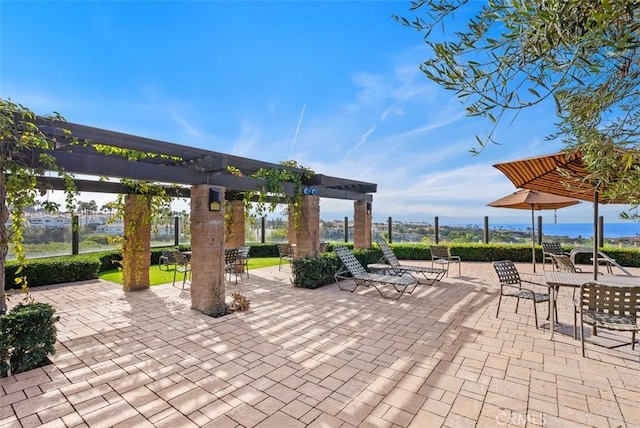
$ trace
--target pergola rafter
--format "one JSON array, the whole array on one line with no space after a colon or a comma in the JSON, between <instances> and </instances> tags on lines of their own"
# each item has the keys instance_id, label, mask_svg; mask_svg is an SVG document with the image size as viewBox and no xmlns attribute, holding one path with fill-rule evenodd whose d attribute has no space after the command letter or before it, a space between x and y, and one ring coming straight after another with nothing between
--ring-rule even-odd
<instances>
[{"instance_id":1,"label":"pergola rafter","mask_svg":"<svg viewBox=\"0 0 640 428\"><path fill-rule=\"evenodd\" d=\"M261 169L277 169L294 171L303 176L302 183L317 190L319 197L372 202L372 193L377 191L377 184L318 174L306 178L304 169L291 167L147 138L61 121L54 121L39 117L34 121L42 131L56 140L56 148L50 152L59 167L71 173L97 176L158 182L189 186L202 184L223 186L231 192L260 191L265 181L250 176ZM111 182L84 180L78 190L113 193L116 188L119 193L126 189ZM106 155L95 149L96 144L132 151L153 154L134 161L112 154ZM41 180L55 190L63 189L62 182L50 176ZM288 196L292 196L296 190L294 184L284 183L283 189ZM241 172L242 176L233 175L226 170L230 165ZM71 143L74 138L80 143Z\"/></svg>"}]
</instances>

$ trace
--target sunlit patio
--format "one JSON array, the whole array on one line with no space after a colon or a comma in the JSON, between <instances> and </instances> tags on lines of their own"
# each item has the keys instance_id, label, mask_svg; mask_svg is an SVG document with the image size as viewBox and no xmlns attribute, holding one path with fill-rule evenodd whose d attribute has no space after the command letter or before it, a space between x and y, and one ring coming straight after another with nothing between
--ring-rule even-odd
<instances>
[{"instance_id":1,"label":"sunlit patio","mask_svg":"<svg viewBox=\"0 0 640 428\"><path fill-rule=\"evenodd\" d=\"M50 366L0 380L0 426L103 427L117 426L224 427L400 427L463 426L627 427L640 426L640 349L631 350L629 334L598 337L605 345L627 343L612 349L588 343L586 359L572 334L573 312L570 289L562 289L558 301L561 332L550 341L544 304L540 306L543 329L535 330L531 302L521 302L519 314L514 314L515 299L506 299L496 319L498 285L491 263L462 263L462 277L455 271L434 286L423 285L397 301L381 298L375 289L358 288L354 293L339 290L337 283L313 291L292 287L288 272L275 267L250 271L250 278L227 284L227 295L237 290L251 299L251 310L215 319L190 309L189 294L168 284L125 294L119 285L98 280L32 289L36 301L52 303L59 314L57 351ZM530 264L516 264L521 272L531 272Z\"/></svg>"}]
</instances>

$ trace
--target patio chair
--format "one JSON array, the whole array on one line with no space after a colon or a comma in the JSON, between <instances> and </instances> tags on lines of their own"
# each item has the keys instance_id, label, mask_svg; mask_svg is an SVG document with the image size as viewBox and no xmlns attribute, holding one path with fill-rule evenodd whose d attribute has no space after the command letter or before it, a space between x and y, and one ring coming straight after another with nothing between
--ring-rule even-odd
<instances>
[{"instance_id":1,"label":"patio chair","mask_svg":"<svg viewBox=\"0 0 640 428\"><path fill-rule=\"evenodd\" d=\"M581 284L579 298L574 301L576 309L575 314L580 316L580 324L582 356L585 357L585 350L583 329L585 324L592 326L594 334L597 334L597 327L617 331L630 331L632 336L631 347L635 349L636 332L640 330L637 318L640 307L640 286L620 286L606 285L595 282ZM574 317L574 326L577 326L577 321Z\"/></svg>"},{"instance_id":2,"label":"patio chair","mask_svg":"<svg viewBox=\"0 0 640 428\"><path fill-rule=\"evenodd\" d=\"M367 272L363 266L348 248L340 246L333 249L338 256L342 264L341 268L335 273L334 277L341 290L346 290L353 292L357 287L361 285L374 287L383 298L391 298L383 294L379 287L390 285L400 294L394 299L398 300L405 292L411 294L419 282L409 273L404 273L400 275L387 275ZM353 279L356 285L351 288L345 288L338 282L342 279Z\"/></svg>"},{"instance_id":3,"label":"patio chair","mask_svg":"<svg viewBox=\"0 0 640 428\"><path fill-rule=\"evenodd\" d=\"M434 264L446 265L446 275L448 278L448 272L450 263L458 263L459 269L458 277L461 275L461 260L460 256L451 255L449 250L447 246L431 245L430 248L432 259L432 268Z\"/></svg>"},{"instance_id":4,"label":"patio chair","mask_svg":"<svg viewBox=\"0 0 640 428\"><path fill-rule=\"evenodd\" d=\"M238 253L238 248L224 250L225 262L225 273L229 276L228 280L231 281L231 276L235 274L235 282L237 285L238 273L237 267Z\"/></svg>"},{"instance_id":5,"label":"patio chair","mask_svg":"<svg viewBox=\"0 0 640 428\"><path fill-rule=\"evenodd\" d=\"M550 262L555 270L557 266L554 260L553 256L558 255L570 255L563 251L560 242L542 242L543 256L543 269L544 271L546 262Z\"/></svg>"},{"instance_id":6,"label":"patio chair","mask_svg":"<svg viewBox=\"0 0 640 428\"><path fill-rule=\"evenodd\" d=\"M174 261L176 266L175 271L174 269L173 285L175 288L177 273L183 273L182 289L184 290L187 279L191 271L191 267L189 259L181 252L178 250L171 250L170 260Z\"/></svg>"},{"instance_id":7,"label":"patio chair","mask_svg":"<svg viewBox=\"0 0 640 428\"><path fill-rule=\"evenodd\" d=\"M294 253L293 246L288 243L278 243L277 246L279 254L279 270L281 270L282 266L285 261L289 262L293 261L294 257Z\"/></svg>"},{"instance_id":8,"label":"patio chair","mask_svg":"<svg viewBox=\"0 0 640 428\"><path fill-rule=\"evenodd\" d=\"M245 273L247 278L249 278L248 266L250 247L248 246L238 246L238 252L236 262L236 269L240 274Z\"/></svg>"},{"instance_id":9,"label":"patio chair","mask_svg":"<svg viewBox=\"0 0 640 428\"><path fill-rule=\"evenodd\" d=\"M169 270L169 266L177 264L175 258L174 259L172 250L163 250L160 256L159 257L159 264L158 266L160 270L164 270L168 271ZM164 265L165 269L162 269Z\"/></svg>"},{"instance_id":10,"label":"patio chair","mask_svg":"<svg viewBox=\"0 0 640 428\"><path fill-rule=\"evenodd\" d=\"M565 254L550 254L551 259L553 262L555 269L562 272L569 272L573 273L578 272L582 272L581 268L577 268L571 260L569 256Z\"/></svg>"},{"instance_id":11,"label":"patio chair","mask_svg":"<svg viewBox=\"0 0 640 428\"><path fill-rule=\"evenodd\" d=\"M496 314L498 318L502 297L515 297L517 300L515 310L517 314L520 299L524 299L531 300L534 304L533 306L536 329L539 329L536 304L547 302L550 308L550 294L536 292L531 288L527 288L523 287L523 283L529 284L549 289L550 287L546 285L521 279L518 271L512 261L509 260L497 261L493 263L500 285L500 291Z\"/></svg>"},{"instance_id":12,"label":"patio chair","mask_svg":"<svg viewBox=\"0 0 640 428\"><path fill-rule=\"evenodd\" d=\"M390 270L396 274L409 273L419 273L423 275L428 285L431 285L440 280L445 275L446 271L445 269L421 266L409 265L402 265L391 248L385 240L378 240L377 242L381 249L383 254L383 256L380 262L385 261L389 264Z\"/></svg>"},{"instance_id":13,"label":"patio chair","mask_svg":"<svg viewBox=\"0 0 640 428\"><path fill-rule=\"evenodd\" d=\"M576 267L569 256L565 254L550 254L551 259L553 260L554 268L561 272L567 272L571 273L582 272L581 269ZM573 293L572 300L575 300L575 297L577 288L573 287ZM574 340L577 339L576 330L576 325L574 321ZM557 302L558 293L558 289L556 286L555 291L556 289L555 297ZM574 313L574 319L575 321L576 313ZM574 307L574 311L578 309Z\"/></svg>"}]
</instances>

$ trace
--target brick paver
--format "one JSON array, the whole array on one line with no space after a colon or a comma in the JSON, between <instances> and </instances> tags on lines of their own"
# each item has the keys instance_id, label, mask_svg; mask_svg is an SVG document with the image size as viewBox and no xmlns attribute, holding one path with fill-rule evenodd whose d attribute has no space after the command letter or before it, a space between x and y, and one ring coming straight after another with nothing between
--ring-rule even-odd
<instances>
[{"instance_id":1,"label":"brick paver","mask_svg":"<svg viewBox=\"0 0 640 428\"><path fill-rule=\"evenodd\" d=\"M451 276L432 286L422 285L398 301L382 299L376 290L361 287L354 293L339 290L336 283L313 291L291 287L289 272L271 268L250 271L250 278L227 285L227 295L238 290L251 300L251 310L214 319L190 309L189 296L168 284L125 294L118 285L97 280L35 288L31 291L37 301L51 303L59 314L57 352L52 365L0 380L0 426L127 427L131 426L289 427L376 427L545 426L549 427L640 426L640 351L627 345L609 349L587 343L588 358L581 357L580 342L573 340L571 290L561 290L558 302L562 330L550 342L547 330L535 330L531 305L524 301L515 315L515 302L504 301L499 316L495 317L497 285L490 263L462 263L463 276ZM530 264L517 264L522 273L530 272ZM541 306L541 325L547 314Z\"/></svg>"}]
</instances>

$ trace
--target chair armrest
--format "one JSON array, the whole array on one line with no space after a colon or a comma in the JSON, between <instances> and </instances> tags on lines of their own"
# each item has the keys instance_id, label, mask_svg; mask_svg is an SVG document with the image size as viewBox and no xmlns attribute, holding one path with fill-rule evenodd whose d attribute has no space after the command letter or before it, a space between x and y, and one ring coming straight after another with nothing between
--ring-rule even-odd
<instances>
[{"instance_id":1,"label":"chair armrest","mask_svg":"<svg viewBox=\"0 0 640 428\"><path fill-rule=\"evenodd\" d=\"M550 290L551 288L551 286L547 284L541 283L523 279L521 277L521 282L530 284L546 288Z\"/></svg>"},{"instance_id":2,"label":"chair armrest","mask_svg":"<svg viewBox=\"0 0 640 428\"><path fill-rule=\"evenodd\" d=\"M502 284L503 287L507 287L517 289L515 290L525 291L529 293L531 293L532 296L535 296L536 292L532 289L527 288L513 284ZM524 282L526 281L521 281Z\"/></svg>"}]
</instances>

